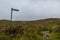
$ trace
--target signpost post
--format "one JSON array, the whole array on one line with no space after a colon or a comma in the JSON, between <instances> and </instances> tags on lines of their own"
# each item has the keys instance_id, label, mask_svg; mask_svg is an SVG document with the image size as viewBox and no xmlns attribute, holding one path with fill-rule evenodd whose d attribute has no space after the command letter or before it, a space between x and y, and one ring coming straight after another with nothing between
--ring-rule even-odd
<instances>
[{"instance_id":1,"label":"signpost post","mask_svg":"<svg viewBox=\"0 0 60 40\"><path fill-rule=\"evenodd\" d=\"M15 9L11 8L11 23L10 23L12 26L12 15L13 11L19 11L19 9Z\"/></svg>"}]
</instances>

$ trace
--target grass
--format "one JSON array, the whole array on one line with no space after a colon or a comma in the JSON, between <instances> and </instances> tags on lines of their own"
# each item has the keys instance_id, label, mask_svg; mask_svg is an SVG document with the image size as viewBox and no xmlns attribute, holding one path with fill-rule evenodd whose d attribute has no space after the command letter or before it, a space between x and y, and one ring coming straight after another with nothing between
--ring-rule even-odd
<instances>
[{"instance_id":1,"label":"grass","mask_svg":"<svg viewBox=\"0 0 60 40\"><path fill-rule=\"evenodd\" d=\"M58 18L51 18L47 19L40 20L32 21L13 21L11 26L10 24L10 21L6 20L0 20L0 40L42 40L43 36L44 35L40 33L43 31L47 31L45 30L51 31L49 39L52 40L60 40L60 19Z\"/></svg>"}]
</instances>

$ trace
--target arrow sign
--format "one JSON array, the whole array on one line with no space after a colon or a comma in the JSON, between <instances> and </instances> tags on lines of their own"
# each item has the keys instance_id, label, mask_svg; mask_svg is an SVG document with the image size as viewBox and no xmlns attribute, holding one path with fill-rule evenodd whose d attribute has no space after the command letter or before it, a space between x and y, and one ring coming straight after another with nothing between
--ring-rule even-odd
<instances>
[{"instance_id":1,"label":"arrow sign","mask_svg":"<svg viewBox=\"0 0 60 40\"><path fill-rule=\"evenodd\" d=\"M15 9L11 8L12 11L19 11L19 9Z\"/></svg>"}]
</instances>

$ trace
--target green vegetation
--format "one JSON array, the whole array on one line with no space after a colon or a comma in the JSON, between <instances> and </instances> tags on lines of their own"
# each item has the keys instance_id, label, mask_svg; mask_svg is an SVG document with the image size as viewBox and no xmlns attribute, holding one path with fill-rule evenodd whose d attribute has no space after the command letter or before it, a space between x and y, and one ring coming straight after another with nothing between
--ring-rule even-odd
<instances>
[{"instance_id":1,"label":"green vegetation","mask_svg":"<svg viewBox=\"0 0 60 40\"><path fill-rule=\"evenodd\" d=\"M58 18L51 18L47 19L40 20L32 21L13 21L11 26L10 21L6 20L0 20L0 40L42 40L43 36L44 35L40 32L45 31L49 31L50 33L49 40L60 40L60 19Z\"/></svg>"}]
</instances>

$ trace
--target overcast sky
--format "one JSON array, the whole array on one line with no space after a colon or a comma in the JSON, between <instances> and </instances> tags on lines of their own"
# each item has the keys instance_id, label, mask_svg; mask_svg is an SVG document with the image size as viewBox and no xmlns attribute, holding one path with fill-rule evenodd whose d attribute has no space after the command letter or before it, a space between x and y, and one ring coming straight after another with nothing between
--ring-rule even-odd
<instances>
[{"instance_id":1,"label":"overcast sky","mask_svg":"<svg viewBox=\"0 0 60 40\"><path fill-rule=\"evenodd\" d=\"M60 18L60 0L0 0L0 19L10 19L11 8L19 9L21 11L18 12L14 11L13 14L13 20L36 20L44 18Z\"/></svg>"}]
</instances>

